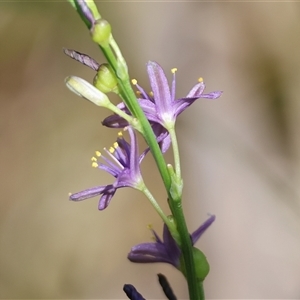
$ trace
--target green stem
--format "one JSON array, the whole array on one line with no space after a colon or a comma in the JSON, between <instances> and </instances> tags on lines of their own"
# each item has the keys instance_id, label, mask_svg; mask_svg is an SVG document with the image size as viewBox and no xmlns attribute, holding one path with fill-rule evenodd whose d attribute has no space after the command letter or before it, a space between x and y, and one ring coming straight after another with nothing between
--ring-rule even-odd
<instances>
[{"instance_id":1,"label":"green stem","mask_svg":"<svg viewBox=\"0 0 300 300\"><path fill-rule=\"evenodd\" d=\"M168 130L170 135L173 149L174 161L175 167L175 171L177 179L181 180L181 174L180 159L179 150L176 133L174 127L173 127Z\"/></svg>"},{"instance_id":2,"label":"green stem","mask_svg":"<svg viewBox=\"0 0 300 300\"><path fill-rule=\"evenodd\" d=\"M205 300L205 295L204 291L203 282L201 282L200 284L199 282L200 294L200 300Z\"/></svg>"},{"instance_id":3,"label":"green stem","mask_svg":"<svg viewBox=\"0 0 300 300\"><path fill-rule=\"evenodd\" d=\"M186 274L186 278L188 285L189 295L191 300L202 300L201 296L200 288L197 281L195 268L192 250L192 245L190 235L189 235L184 216L181 202L174 202L172 204L170 200L170 205L172 208L173 215L176 222L178 232L181 239L181 245L180 245L185 266Z\"/></svg>"},{"instance_id":4,"label":"green stem","mask_svg":"<svg viewBox=\"0 0 300 300\"><path fill-rule=\"evenodd\" d=\"M164 213L151 193L145 185L144 186L142 189L142 191L149 200L152 205L156 211L162 219L165 224L167 225L170 230L174 230L174 225L168 218Z\"/></svg>"}]
</instances>

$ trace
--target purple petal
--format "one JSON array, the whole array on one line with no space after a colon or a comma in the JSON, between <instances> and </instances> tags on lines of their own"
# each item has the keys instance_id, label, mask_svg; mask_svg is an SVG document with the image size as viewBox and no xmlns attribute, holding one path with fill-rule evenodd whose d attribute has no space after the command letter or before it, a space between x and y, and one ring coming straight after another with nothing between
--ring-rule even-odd
<instances>
[{"instance_id":1,"label":"purple petal","mask_svg":"<svg viewBox=\"0 0 300 300\"><path fill-rule=\"evenodd\" d=\"M206 230L215 220L215 215L211 215L200 227L193 232L191 236L192 242L193 246L194 245Z\"/></svg>"},{"instance_id":2,"label":"purple petal","mask_svg":"<svg viewBox=\"0 0 300 300\"><path fill-rule=\"evenodd\" d=\"M81 191L82 192L75 193L69 196L70 200L75 201L79 201L83 200L97 196L101 194L106 190L108 186L99 186L95 187Z\"/></svg>"},{"instance_id":3,"label":"purple petal","mask_svg":"<svg viewBox=\"0 0 300 300\"><path fill-rule=\"evenodd\" d=\"M159 123L161 123L161 119L158 116L157 107L152 101L144 99L139 99L139 105L140 105L148 120L151 121Z\"/></svg>"},{"instance_id":4,"label":"purple petal","mask_svg":"<svg viewBox=\"0 0 300 300\"><path fill-rule=\"evenodd\" d=\"M163 232L163 239L165 246L167 254L169 258L173 263L172 264L176 267L178 268L179 266L179 261L181 252L178 246L172 236L167 226L164 223Z\"/></svg>"},{"instance_id":5,"label":"purple petal","mask_svg":"<svg viewBox=\"0 0 300 300\"><path fill-rule=\"evenodd\" d=\"M170 114L171 110L171 96L169 86L167 79L163 70L157 63L149 61L147 65L147 69L151 87L154 95L155 103L157 107L157 113L161 116L165 115L166 114Z\"/></svg>"},{"instance_id":6,"label":"purple petal","mask_svg":"<svg viewBox=\"0 0 300 300\"><path fill-rule=\"evenodd\" d=\"M68 49L64 48L63 50L65 54L79 62L91 68L96 71L99 69L100 64L97 62L92 58L86 54L70 49Z\"/></svg>"},{"instance_id":7,"label":"purple petal","mask_svg":"<svg viewBox=\"0 0 300 300\"><path fill-rule=\"evenodd\" d=\"M190 91L186 97L187 98L199 97L203 92L205 88L205 84L202 82L200 82L196 84Z\"/></svg>"},{"instance_id":8,"label":"purple petal","mask_svg":"<svg viewBox=\"0 0 300 300\"><path fill-rule=\"evenodd\" d=\"M182 98L177 100L173 102L173 109L175 118L179 115L188 107L196 101L200 97L195 97L191 98Z\"/></svg>"},{"instance_id":9,"label":"purple petal","mask_svg":"<svg viewBox=\"0 0 300 300\"><path fill-rule=\"evenodd\" d=\"M129 125L127 121L118 115L116 114L114 114L107 117L102 121L102 125L111 128L123 128Z\"/></svg>"},{"instance_id":10,"label":"purple petal","mask_svg":"<svg viewBox=\"0 0 300 300\"><path fill-rule=\"evenodd\" d=\"M128 130L130 137L130 145L131 149L130 158L130 172L132 176L132 177L136 177L140 178L139 158L139 153L137 140L135 131L134 131L129 125Z\"/></svg>"},{"instance_id":11,"label":"purple petal","mask_svg":"<svg viewBox=\"0 0 300 300\"><path fill-rule=\"evenodd\" d=\"M89 22L90 23L88 27L90 28L93 24L94 24L95 20L94 16L92 12L88 6L85 1L78 1L76 2L79 7L80 7L81 11L82 12L84 16Z\"/></svg>"},{"instance_id":12,"label":"purple petal","mask_svg":"<svg viewBox=\"0 0 300 300\"><path fill-rule=\"evenodd\" d=\"M220 97L223 92L221 91L213 91L215 92L211 92L207 94L203 94L199 97L201 98L212 99L216 99Z\"/></svg>"},{"instance_id":13,"label":"purple petal","mask_svg":"<svg viewBox=\"0 0 300 300\"><path fill-rule=\"evenodd\" d=\"M163 153L165 153L168 149L169 148L171 143L171 139L169 134L167 130L159 123L153 123L152 126L152 128L156 137L160 147Z\"/></svg>"},{"instance_id":14,"label":"purple petal","mask_svg":"<svg viewBox=\"0 0 300 300\"><path fill-rule=\"evenodd\" d=\"M165 248L163 244L151 243L143 243L137 245L133 247L128 255L128 259L132 262L140 263L144 263L163 262L173 264L173 263L169 258L165 250Z\"/></svg>"},{"instance_id":15,"label":"purple petal","mask_svg":"<svg viewBox=\"0 0 300 300\"><path fill-rule=\"evenodd\" d=\"M104 210L109 204L117 189L112 185L108 185L106 190L101 197L99 201L98 208L100 210Z\"/></svg>"}]
</instances>

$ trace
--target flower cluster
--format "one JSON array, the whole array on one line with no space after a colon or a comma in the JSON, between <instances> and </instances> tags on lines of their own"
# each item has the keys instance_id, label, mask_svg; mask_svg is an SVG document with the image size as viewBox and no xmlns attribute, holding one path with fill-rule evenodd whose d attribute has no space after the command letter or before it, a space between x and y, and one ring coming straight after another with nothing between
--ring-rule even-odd
<instances>
[{"instance_id":1,"label":"flower cluster","mask_svg":"<svg viewBox=\"0 0 300 300\"><path fill-rule=\"evenodd\" d=\"M209 265L204 254L198 249L193 246L201 236L214 221L216 216L211 216L196 230L190 235L187 229L186 223L182 209L182 197L183 181L181 177L180 157L175 128L176 119L181 113L199 99L218 99L223 92L218 91L204 93L205 85L201 77L184 98L176 98L176 68L172 69L173 78L170 87L165 72L158 63L151 61L147 62L147 71L152 92L148 93L133 79L131 82L137 90L137 98L131 86L127 64L118 46L113 37L110 24L100 15L94 2L83 0L69 0L89 29L93 41L99 45L108 63L100 64L87 55L73 50L63 49L67 55L97 72L92 85L80 77L72 76L66 77L66 85L73 92L83 98L99 106L110 110L111 114L102 121L103 125L110 128L122 128L130 133L128 142L120 132L115 144L108 149L104 148L104 156L98 150L92 158L92 166L105 171L114 177L114 181L106 185L101 185L86 189L76 193L71 193L69 197L71 201L79 201L98 196L99 200L98 209L102 210L106 208L118 189L125 187L130 187L140 191L144 194L164 222L162 240L153 229L154 243L142 243L133 247L128 255L129 260L136 263L148 263L161 262L171 264L185 275L187 280L191 299L203 299L202 283L209 271ZM171 216L165 214L154 197L148 189L143 179L140 166L145 156L151 150L166 190ZM130 299L140 300L144 299L132 285L125 285L124 290ZM170 299L176 299L166 279L159 275L159 280L166 296ZM136 131L144 137L148 148L141 153L139 151ZM168 150L172 145L174 166L166 163L163 154ZM111 92L118 95L123 101L115 106L106 95Z\"/></svg>"},{"instance_id":2,"label":"flower cluster","mask_svg":"<svg viewBox=\"0 0 300 300\"><path fill-rule=\"evenodd\" d=\"M214 99L219 98L222 92L216 91L204 94L205 85L201 77L198 83L192 87L186 97L177 99L175 98L176 76L175 78L176 69L172 69L173 78L170 90L165 73L158 63L149 61L147 65L147 69L150 83L153 93L147 94L143 88L137 84L136 80L132 80L139 92L138 102L150 123L160 145L163 153L167 151L170 146L171 142L170 136L168 131L175 126L176 118L181 113L198 99ZM70 195L70 199L74 201L78 201L100 195L99 210L105 209L118 188L125 187L131 187L136 189L140 189L142 180L139 165L147 152L146 150L139 158L136 134L127 121L120 115L114 113L103 120L102 125L112 128L123 128L127 127L130 135L130 143L126 142L123 138L118 138L116 146L109 151L105 150L110 157L115 161L115 165L108 161L105 157L101 156L107 164L99 164L98 167L114 176L116 180L113 184L95 187ZM66 50L65 53L75 59L87 65L86 61L91 61L92 59L76 51ZM129 115L130 113L123 101L122 102L116 106L122 111ZM97 95L93 94L93 99L88 99L98 104ZM81 79L86 88L88 83ZM72 86L72 91L79 88ZM85 93L85 98L89 97L88 93ZM93 59L93 65L97 64ZM83 95L82 90L78 94ZM104 98L99 94L99 98ZM70 83L74 77L69 80Z\"/></svg>"}]
</instances>

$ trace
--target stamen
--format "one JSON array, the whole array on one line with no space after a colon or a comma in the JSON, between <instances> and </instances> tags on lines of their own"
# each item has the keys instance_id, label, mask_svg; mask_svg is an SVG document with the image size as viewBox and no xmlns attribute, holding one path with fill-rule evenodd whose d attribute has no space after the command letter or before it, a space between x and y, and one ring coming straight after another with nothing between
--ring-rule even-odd
<instances>
[{"instance_id":1,"label":"stamen","mask_svg":"<svg viewBox=\"0 0 300 300\"><path fill-rule=\"evenodd\" d=\"M109 150L109 152L113 154L115 150L113 147L110 147Z\"/></svg>"},{"instance_id":2,"label":"stamen","mask_svg":"<svg viewBox=\"0 0 300 300\"><path fill-rule=\"evenodd\" d=\"M119 145L116 141L113 145L113 146L116 150L119 146Z\"/></svg>"},{"instance_id":3,"label":"stamen","mask_svg":"<svg viewBox=\"0 0 300 300\"><path fill-rule=\"evenodd\" d=\"M97 151L95 151L96 156L99 157L101 156L101 152Z\"/></svg>"},{"instance_id":4,"label":"stamen","mask_svg":"<svg viewBox=\"0 0 300 300\"><path fill-rule=\"evenodd\" d=\"M70 191L68 194L69 198L72 194Z\"/></svg>"},{"instance_id":5,"label":"stamen","mask_svg":"<svg viewBox=\"0 0 300 300\"><path fill-rule=\"evenodd\" d=\"M201 76L198 80L199 83L203 82L203 78Z\"/></svg>"},{"instance_id":6,"label":"stamen","mask_svg":"<svg viewBox=\"0 0 300 300\"><path fill-rule=\"evenodd\" d=\"M177 68L173 68L172 70L171 68L171 73L174 74L177 70Z\"/></svg>"},{"instance_id":7,"label":"stamen","mask_svg":"<svg viewBox=\"0 0 300 300\"><path fill-rule=\"evenodd\" d=\"M120 131L119 133L118 131L118 137L122 137L123 135L124 134Z\"/></svg>"},{"instance_id":8,"label":"stamen","mask_svg":"<svg viewBox=\"0 0 300 300\"><path fill-rule=\"evenodd\" d=\"M138 97L142 94L140 91L137 91L135 92Z\"/></svg>"},{"instance_id":9,"label":"stamen","mask_svg":"<svg viewBox=\"0 0 300 300\"><path fill-rule=\"evenodd\" d=\"M137 84L137 80L136 79L132 79L132 81L131 81L133 85L136 85Z\"/></svg>"},{"instance_id":10,"label":"stamen","mask_svg":"<svg viewBox=\"0 0 300 300\"><path fill-rule=\"evenodd\" d=\"M112 147L111 146L109 150L108 151L105 147L104 149L107 154L108 154L111 159L112 160L119 166L123 169L124 167L120 162L116 156L115 158L115 153L114 155L115 149ZM105 159L107 163L113 164L109 162L109 160Z\"/></svg>"},{"instance_id":11,"label":"stamen","mask_svg":"<svg viewBox=\"0 0 300 300\"><path fill-rule=\"evenodd\" d=\"M147 229L152 230L153 229L153 225L152 224L148 224L147 227Z\"/></svg>"},{"instance_id":12,"label":"stamen","mask_svg":"<svg viewBox=\"0 0 300 300\"><path fill-rule=\"evenodd\" d=\"M151 92L153 91L149 92L149 94L152 98L154 96L153 92Z\"/></svg>"},{"instance_id":13,"label":"stamen","mask_svg":"<svg viewBox=\"0 0 300 300\"><path fill-rule=\"evenodd\" d=\"M92 156L91 161L96 162L97 160L97 158L93 157Z\"/></svg>"},{"instance_id":14,"label":"stamen","mask_svg":"<svg viewBox=\"0 0 300 300\"><path fill-rule=\"evenodd\" d=\"M97 162L93 162L92 165L92 167L97 168L98 167L98 163Z\"/></svg>"}]
</instances>

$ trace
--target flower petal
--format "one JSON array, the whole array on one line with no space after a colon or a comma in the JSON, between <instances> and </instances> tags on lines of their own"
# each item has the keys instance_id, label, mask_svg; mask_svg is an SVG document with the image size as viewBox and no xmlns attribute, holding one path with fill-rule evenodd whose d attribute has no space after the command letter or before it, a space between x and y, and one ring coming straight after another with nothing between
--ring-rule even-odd
<instances>
[{"instance_id":1,"label":"flower petal","mask_svg":"<svg viewBox=\"0 0 300 300\"><path fill-rule=\"evenodd\" d=\"M133 247L128 255L128 259L132 262L141 263L145 263L162 262L166 263L173 264L173 261L170 260L163 244L153 243L143 243L137 245Z\"/></svg>"},{"instance_id":2,"label":"flower petal","mask_svg":"<svg viewBox=\"0 0 300 300\"><path fill-rule=\"evenodd\" d=\"M164 224L163 231L163 239L165 246L167 254L169 258L173 263L172 264L176 267L178 268L179 266L179 261L181 252L178 246L172 236L166 224Z\"/></svg>"},{"instance_id":3,"label":"flower petal","mask_svg":"<svg viewBox=\"0 0 300 300\"><path fill-rule=\"evenodd\" d=\"M132 176L133 177L137 178L137 177L141 178L139 164L139 153L137 139L135 131L134 131L129 125L128 130L130 137L130 145L131 149L130 154L130 172Z\"/></svg>"},{"instance_id":4,"label":"flower petal","mask_svg":"<svg viewBox=\"0 0 300 300\"><path fill-rule=\"evenodd\" d=\"M202 235L215 220L215 215L211 215L202 225L191 234L192 244L194 245Z\"/></svg>"},{"instance_id":5,"label":"flower petal","mask_svg":"<svg viewBox=\"0 0 300 300\"><path fill-rule=\"evenodd\" d=\"M99 201L98 208L100 210L104 210L109 204L117 189L112 185L108 185L105 191L101 197Z\"/></svg>"},{"instance_id":6,"label":"flower petal","mask_svg":"<svg viewBox=\"0 0 300 300\"><path fill-rule=\"evenodd\" d=\"M205 84L202 82L200 82L196 84L190 91L186 97L186 98L199 97L203 92L205 88Z\"/></svg>"},{"instance_id":7,"label":"flower petal","mask_svg":"<svg viewBox=\"0 0 300 300\"><path fill-rule=\"evenodd\" d=\"M157 107L157 112L162 118L165 114L169 115L171 111L171 101L172 103L171 95L168 82L164 72L162 68L156 62L152 62L150 61L147 65L147 70L150 81L150 83L153 93L155 101L155 103Z\"/></svg>"},{"instance_id":8,"label":"flower petal","mask_svg":"<svg viewBox=\"0 0 300 300\"><path fill-rule=\"evenodd\" d=\"M77 193L71 194L69 198L73 201L79 201L83 200L97 196L101 194L106 190L108 186L99 186L95 187L88 189L82 191Z\"/></svg>"},{"instance_id":9,"label":"flower petal","mask_svg":"<svg viewBox=\"0 0 300 300\"><path fill-rule=\"evenodd\" d=\"M203 94L199 97L202 98L211 99L215 99L219 98L222 94L224 92L220 91L213 91L215 92L211 92L207 94Z\"/></svg>"},{"instance_id":10,"label":"flower petal","mask_svg":"<svg viewBox=\"0 0 300 300\"><path fill-rule=\"evenodd\" d=\"M102 125L111 128L123 128L129 125L127 121L118 115L116 114L114 114L107 117L102 121Z\"/></svg>"}]
</instances>

